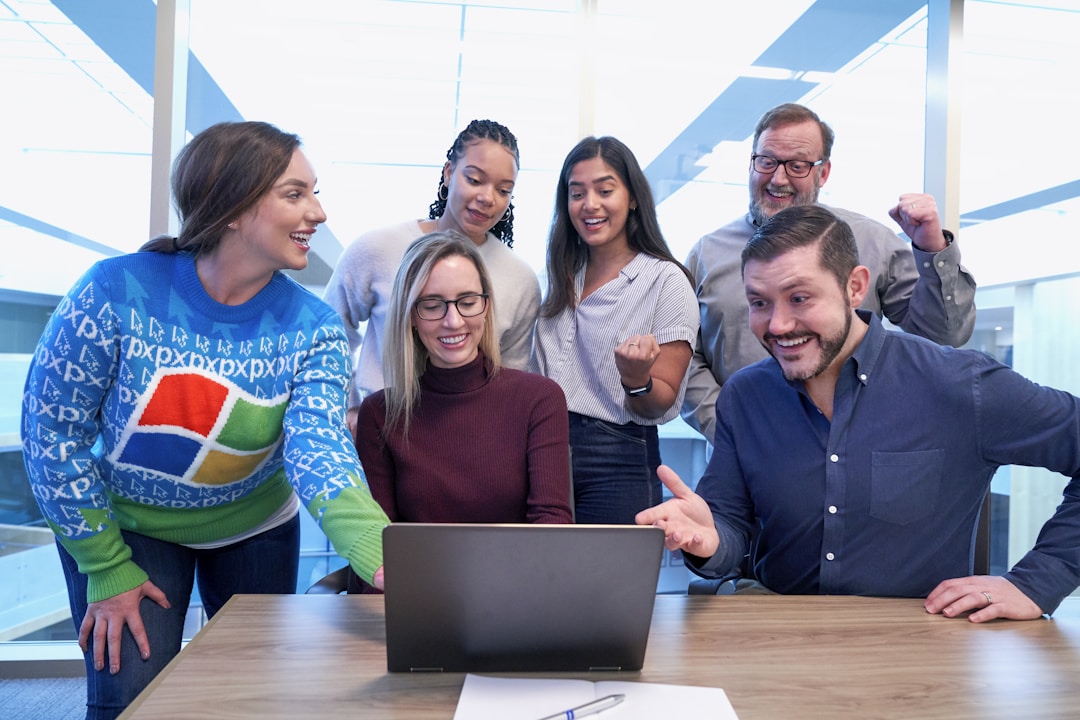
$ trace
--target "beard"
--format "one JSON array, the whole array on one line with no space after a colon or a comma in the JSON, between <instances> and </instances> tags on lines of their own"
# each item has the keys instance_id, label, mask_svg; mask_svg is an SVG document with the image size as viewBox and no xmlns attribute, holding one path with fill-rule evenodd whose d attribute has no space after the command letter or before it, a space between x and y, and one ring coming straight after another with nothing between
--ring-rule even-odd
<instances>
[{"instance_id":1,"label":"beard","mask_svg":"<svg viewBox=\"0 0 1080 720\"><path fill-rule=\"evenodd\" d=\"M764 187L755 185L750 187L750 215L755 226L759 227L778 212L787 207L812 205L817 203L821 186L819 174L815 168L812 189L805 191L795 190L792 185L777 186L771 182ZM793 202L781 205L775 202L767 192L768 188L784 191L794 190Z\"/></svg>"},{"instance_id":2,"label":"beard","mask_svg":"<svg viewBox=\"0 0 1080 720\"><path fill-rule=\"evenodd\" d=\"M851 330L852 318L850 299L845 297L845 320L843 329L830 337L824 337L810 333L791 334L783 336L766 335L762 343L765 348L780 366L785 379L790 382L799 381L804 382L820 375L826 371L843 349ZM779 339L788 340L798 339L804 337L816 337L820 348L820 357L818 363L809 370L787 369L772 350L770 341Z\"/></svg>"}]
</instances>

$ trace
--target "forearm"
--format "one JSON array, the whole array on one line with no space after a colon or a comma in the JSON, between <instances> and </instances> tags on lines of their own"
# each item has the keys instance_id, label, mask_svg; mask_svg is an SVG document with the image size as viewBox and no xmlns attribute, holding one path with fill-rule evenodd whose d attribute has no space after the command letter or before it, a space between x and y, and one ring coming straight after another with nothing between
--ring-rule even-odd
<instances>
[{"instance_id":1,"label":"forearm","mask_svg":"<svg viewBox=\"0 0 1080 720\"><path fill-rule=\"evenodd\" d=\"M954 242L940 252L930 253L913 248L917 279L897 324L907 332L925 337L941 344L960 346L970 339L975 323L975 279L961 265L958 245ZM897 301L886 298L891 307L883 307L886 316L891 318L899 312L895 306L904 299Z\"/></svg>"},{"instance_id":2,"label":"forearm","mask_svg":"<svg viewBox=\"0 0 1080 720\"><path fill-rule=\"evenodd\" d=\"M23 458L30 483L46 522L89 578L90 603L136 587L147 577L130 562L130 549L124 544L116 521L111 515L101 471L101 458L93 449L101 435L101 421L106 394L113 387L120 350L120 339L107 285L95 268L61 301L42 334L24 387L21 423Z\"/></svg>"},{"instance_id":3,"label":"forearm","mask_svg":"<svg viewBox=\"0 0 1080 720\"><path fill-rule=\"evenodd\" d=\"M390 437L384 437L385 429L385 410L381 402L382 394L368 397L359 409L356 439L356 447L367 485L372 496L383 509L391 521L399 520L400 516L397 510L394 492L396 481L396 471Z\"/></svg>"},{"instance_id":4,"label":"forearm","mask_svg":"<svg viewBox=\"0 0 1080 720\"><path fill-rule=\"evenodd\" d=\"M673 388L663 379L652 375L645 383L639 383L637 387L632 387L624 382L623 386L626 391L626 404L629 410L634 414L644 418L659 418L670 410L676 399L678 388ZM645 395L635 396L628 393L637 390L648 387L648 391Z\"/></svg>"},{"instance_id":5,"label":"forearm","mask_svg":"<svg viewBox=\"0 0 1080 720\"><path fill-rule=\"evenodd\" d=\"M101 532L82 540L72 540L66 537L54 526L59 541L78 564L79 572L87 576L87 603L99 602L136 588L148 579L147 573L131 561L131 550L124 542L119 529L114 522L110 522Z\"/></svg>"},{"instance_id":6,"label":"forearm","mask_svg":"<svg viewBox=\"0 0 1080 720\"><path fill-rule=\"evenodd\" d=\"M346 351L341 329L328 325L321 328L314 338L313 347L296 373L289 405L285 414L285 470L300 498L340 555L346 558L361 577L370 582L376 569L382 565L382 528L389 523L386 514L372 496L364 482L359 458L346 429L344 401L347 378L340 371Z\"/></svg>"},{"instance_id":7,"label":"forearm","mask_svg":"<svg viewBox=\"0 0 1080 720\"><path fill-rule=\"evenodd\" d=\"M745 534L738 532L722 521L715 521L714 523L719 540L717 551L709 558L701 558L683 552L686 567L696 574L707 579L726 578L735 574L741 567L748 550L748 545Z\"/></svg>"},{"instance_id":8,"label":"forearm","mask_svg":"<svg viewBox=\"0 0 1080 720\"><path fill-rule=\"evenodd\" d=\"M1074 478L1066 488L1063 501L1054 514L1043 526L1034 547L1023 556L1004 577L1011 582L1041 608L1047 614L1053 613L1064 598L1074 592L1080 584L1080 479Z\"/></svg>"},{"instance_id":9,"label":"forearm","mask_svg":"<svg viewBox=\"0 0 1080 720\"><path fill-rule=\"evenodd\" d=\"M562 393L557 391L534 406L528 434L527 465L529 480L527 518L529 523L572 523L570 507L571 486L569 444L568 413Z\"/></svg>"},{"instance_id":10,"label":"forearm","mask_svg":"<svg viewBox=\"0 0 1080 720\"><path fill-rule=\"evenodd\" d=\"M318 499L308 509L318 522L337 553L347 560L356 573L368 583L373 581L375 571L383 565L382 552L382 531L389 523L389 519L364 487L350 487L338 494L332 503L321 503Z\"/></svg>"},{"instance_id":11,"label":"forearm","mask_svg":"<svg viewBox=\"0 0 1080 720\"><path fill-rule=\"evenodd\" d=\"M626 392L626 404L632 413L647 418L659 418L668 413L679 399L679 393L689 365L692 354L690 343L682 341L661 343L658 356L651 368L647 373L631 377L621 376L621 382ZM643 395L635 392L642 389L648 389Z\"/></svg>"}]
</instances>

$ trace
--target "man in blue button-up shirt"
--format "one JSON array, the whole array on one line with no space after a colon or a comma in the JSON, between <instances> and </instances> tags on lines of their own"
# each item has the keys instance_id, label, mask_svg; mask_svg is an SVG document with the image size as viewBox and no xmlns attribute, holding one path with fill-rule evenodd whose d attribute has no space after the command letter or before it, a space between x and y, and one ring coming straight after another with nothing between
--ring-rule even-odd
<instances>
[{"instance_id":1,"label":"man in blue button-up shirt","mask_svg":"<svg viewBox=\"0 0 1080 720\"><path fill-rule=\"evenodd\" d=\"M1034 384L983 353L947 348L915 336L885 330L874 315L857 309L869 286L869 272L860 266L849 226L820 205L784 210L760 228L743 251L743 274L753 333L772 356L733 375L720 395L715 450L695 495L666 467L660 475L676 498L638 515L638 522L664 527L669 549L682 549L691 569L706 577L726 576L741 565L752 527L758 527L753 573L767 588L782 593L926 597L926 610L951 616L969 612L976 623L998 617L1028 620L1052 612L1080 581L1080 398ZM996 468L1006 464L1038 466L1071 476L1062 505L1044 526L1035 545L1004 577L971 576L975 528L980 507Z\"/></svg>"}]
</instances>

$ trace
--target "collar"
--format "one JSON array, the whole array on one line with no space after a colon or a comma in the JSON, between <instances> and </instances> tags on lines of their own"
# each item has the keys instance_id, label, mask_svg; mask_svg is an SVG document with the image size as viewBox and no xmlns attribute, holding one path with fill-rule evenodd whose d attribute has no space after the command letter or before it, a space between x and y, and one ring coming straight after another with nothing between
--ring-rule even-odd
<instances>
[{"instance_id":1,"label":"collar","mask_svg":"<svg viewBox=\"0 0 1080 720\"><path fill-rule=\"evenodd\" d=\"M881 355L882 349L889 331L884 328L879 318L869 310L857 309L856 313L859 318L867 324L868 328L863 338L843 365L840 372L841 378L845 372L852 372L858 381L864 385L868 384ZM784 378L784 382L802 394L806 394L805 381L801 380L790 381ZM783 376L779 363L773 358L769 358L777 371Z\"/></svg>"},{"instance_id":2,"label":"collar","mask_svg":"<svg viewBox=\"0 0 1080 720\"><path fill-rule=\"evenodd\" d=\"M659 259L643 251L637 251L634 257L619 270L618 276L627 282L631 282L640 274L646 270L651 263ZM587 270L587 263L583 263L575 275L575 290L579 298L584 286L585 275Z\"/></svg>"},{"instance_id":3,"label":"collar","mask_svg":"<svg viewBox=\"0 0 1080 720\"><path fill-rule=\"evenodd\" d=\"M433 365L428 361L427 367L420 378L421 389L439 394L460 394L470 392L480 388L487 384L492 374L492 364L481 351L475 359L466 365L455 368L440 368Z\"/></svg>"},{"instance_id":4,"label":"collar","mask_svg":"<svg viewBox=\"0 0 1080 720\"><path fill-rule=\"evenodd\" d=\"M864 385L868 384L881 357L883 347L889 331L884 328L878 316L869 310L857 309L856 313L860 319L867 323L867 331L861 341L845 364L852 363L852 368L858 381Z\"/></svg>"},{"instance_id":5,"label":"collar","mask_svg":"<svg viewBox=\"0 0 1080 720\"><path fill-rule=\"evenodd\" d=\"M634 257L620 270L620 274L628 281L633 281L647 266L652 257L646 253L638 251Z\"/></svg>"}]
</instances>

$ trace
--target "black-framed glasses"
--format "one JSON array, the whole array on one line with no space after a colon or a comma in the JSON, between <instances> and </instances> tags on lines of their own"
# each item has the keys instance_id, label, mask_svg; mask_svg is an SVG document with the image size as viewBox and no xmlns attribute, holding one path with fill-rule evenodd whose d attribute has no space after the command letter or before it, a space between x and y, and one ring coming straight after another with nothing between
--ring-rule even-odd
<instances>
[{"instance_id":1,"label":"black-framed glasses","mask_svg":"<svg viewBox=\"0 0 1080 720\"><path fill-rule=\"evenodd\" d=\"M424 298L417 301L414 306L415 311L420 319L427 320L442 320L446 315L450 305L454 305L460 317L472 317L482 314L486 309L489 296L485 294L466 294L454 300L446 300L439 298Z\"/></svg>"},{"instance_id":2,"label":"black-framed glasses","mask_svg":"<svg viewBox=\"0 0 1080 720\"><path fill-rule=\"evenodd\" d=\"M798 178L807 177L813 168L823 164L824 160L820 159L815 162L805 160L795 159L782 161L770 156L761 154L753 154L751 159L754 170L762 174L773 174L779 166L784 165L787 176Z\"/></svg>"}]
</instances>

